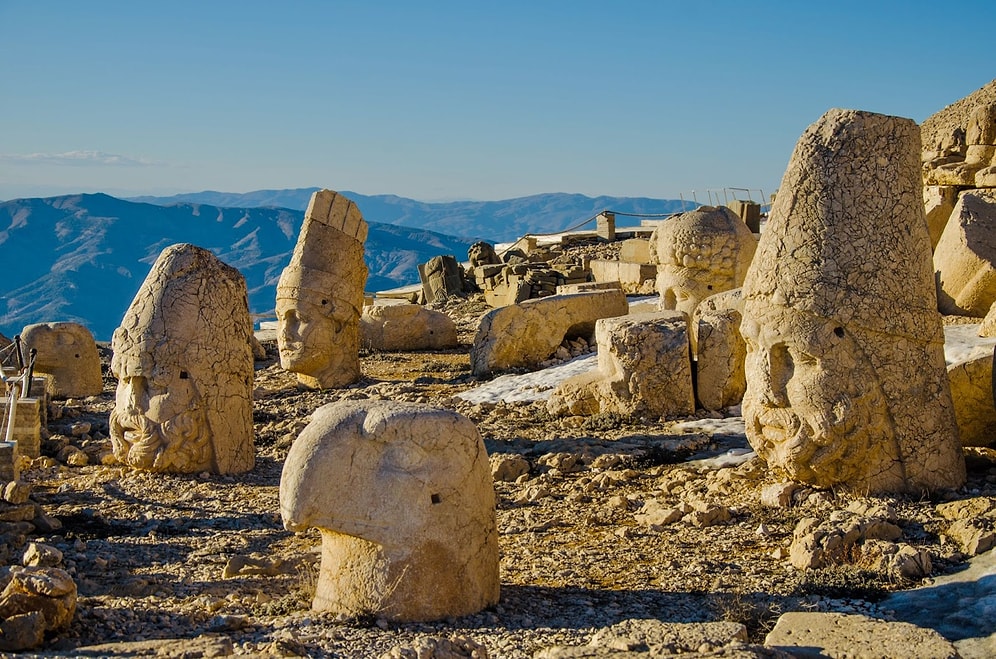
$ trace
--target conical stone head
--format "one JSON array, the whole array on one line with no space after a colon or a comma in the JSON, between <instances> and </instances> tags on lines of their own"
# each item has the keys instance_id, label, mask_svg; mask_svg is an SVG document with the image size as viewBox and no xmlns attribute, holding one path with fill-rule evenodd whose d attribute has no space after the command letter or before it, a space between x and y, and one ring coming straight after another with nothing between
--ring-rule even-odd
<instances>
[{"instance_id":1,"label":"conical stone head","mask_svg":"<svg viewBox=\"0 0 996 659\"><path fill-rule=\"evenodd\" d=\"M863 491L922 491L961 485L965 476L943 356L943 333L936 302L928 232L921 199L919 129L912 120L850 110L831 110L806 130L797 143L743 286L744 308L741 330L748 345L747 388L743 406L749 441L763 458L792 477L821 487L839 485Z\"/></svg>"}]
</instances>

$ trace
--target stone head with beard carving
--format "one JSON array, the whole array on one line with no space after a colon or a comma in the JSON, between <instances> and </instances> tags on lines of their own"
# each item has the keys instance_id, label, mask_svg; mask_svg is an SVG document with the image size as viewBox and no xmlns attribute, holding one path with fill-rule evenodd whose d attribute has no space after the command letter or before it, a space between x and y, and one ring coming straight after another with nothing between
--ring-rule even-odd
<instances>
[{"instance_id":1,"label":"stone head with beard carving","mask_svg":"<svg viewBox=\"0 0 996 659\"><path fill-rule=\"evenodd\" d=\"M245 472L254 466L251 399L253 363L250 342L251 329L245 281L239 272L218 260L211 252L189 244L171 245L161 253L114 334L111 370L119 380L115 407L110 419L110 432L115 458L136 469L163 472L198 473L205 471L222 474Z\"/></svg>"},{"instance_id":2,"label":"stone head with beard carving","mask_svg":"<svg viewBox=\"0 0 996 659\"><path fill-rule=\"evenodd\" d=\"M962 485L965 471L944 360L942 323L937 307L929 238L921 197L919 127L911 120L850 110L831 110L806 130L796 146L743 286L744 305L741 332L747 344L747 389L742 404L748 440L770 466L784 470L791 478L821 487L837 486L861 492L921 492Z\"/></svg>"}]
</instances>

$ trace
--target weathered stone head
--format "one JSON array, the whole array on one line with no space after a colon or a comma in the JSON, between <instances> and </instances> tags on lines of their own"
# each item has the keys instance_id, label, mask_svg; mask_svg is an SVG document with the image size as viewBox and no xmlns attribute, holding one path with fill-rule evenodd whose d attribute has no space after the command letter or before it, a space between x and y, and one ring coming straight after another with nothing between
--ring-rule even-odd
<instances>
[{"instance_id":1,"label":"weathered stone head","mask_svg":"<svg viewBox=\"0 0 996 659\"><path fill-rule=\"evenodd\" d=\"M481 265L500 264L502 263L501 259L497 254L493 245L484 241L478 241L471 245L468 251L468 259L471 266L476 267Z\"/></svg>"},{"instance_id":2,"label":"weathered stone head","mask_svg":"<svg viewBox=\"0 0 996 659\"><path fill-rule=\"evenodd\" d=\"M831 110L806 130L796 146L743 288L744 307L741 331L748 347L743 408L749 442L770 465L786 470L793 478L819 486L839 485L864 491L921 491L961 485L965 475L943 357L943 335L934 292L929 239L921 201L918 128L912 120L847 110Z\"/></svg>"},{"instance_id":3,"label":"weathered stone head","mask_svg":"<svg viewBox=\"0 0 996 659\"><path fill-rule=\"evenodd\" d=\"M485 446L474 424L457 413L421 405L376 401L345 401L320 407L290 449L280 481L280 505L285 527L296 532L313 526L322 530L323 555L313 608L345 616L373 615L399 621L432 620L469 614L497 602L499 594L498 557L494 492Z\"/></svg>"},{"instance_id":4,"label":"weathered stone head","mask_svg":"<svg viewBox=\"0 0 996 659\"><path fill-rule=\"evenodd\" d=\"M277 285L276 312L278 323L278 345L281 367L297 374L299 383L310 388L338 387L355 382L360 376L359 351L359 321L363 303L363 291L367 275L363 246L367 233L367 225L355 204L344 196L329 190L320 190L312 196L290 264L283 271Z\"/></svg>"},{"instance_id":5,"label":"weathered stone head","mask_svg":"<svg viewBox=\"0 0 996 659\"><path fill-rule=\"evenodd\" d=\"M245 280L237 270L219 261L211 252L187 243L167 247L159 256L113 336L111 370L119 380L115 408L110 417L110 434L116 458L137 469L189 473L207 471L223 474L245 472L254 466L254 454L251 401L253 362L250 343L251 329Z\"/></svg>"},{"instance_id":6,"label":"weathered stone head","mask_svg":"<svg viewBox=\"0 0 996 659\"><path fill-rule=\"evenodd\" d=\"M20 334L25 348L38 350L33 373L48 376L46 386L50 396L67 398L99 395L103 390L100 360L95 341L89 330L81 324L70 322L53 322L27 325Z\"/></svg>"},{"instance_id":7,"label":"weathered stone head","mask_svg":"<svg viewBox=\"0 0 996 659\"><path fill-rule=\"evenodd\" d=\"M737 214L727 207L703 206L693 211L684 213L666 221L656 230L654 249L658 263L657 288L661 298L661 310L680 310L691 318L699 301L711 295L739 287L742 283L755 251L756 241L750 230Z\"/></svg>"}]
</instances>

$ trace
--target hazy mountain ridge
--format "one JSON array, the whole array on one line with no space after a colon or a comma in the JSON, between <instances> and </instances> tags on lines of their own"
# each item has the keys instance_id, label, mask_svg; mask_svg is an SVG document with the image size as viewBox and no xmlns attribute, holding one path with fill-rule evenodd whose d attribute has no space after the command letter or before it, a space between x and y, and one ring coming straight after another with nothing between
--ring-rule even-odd
<instances>
[{"instance_id":1,"label":"hazy mountain ridge","mask_svg":"<svg viewBox=\"0 0 996 659\"><path fill-rule=\"evenodd\" d=\"M246 278L251 312L261 314L273 310L275 285L294 248L304 212L285 208L227 208L201 203L181 203L168 206L128 201L102 194L83 194L46 198L21 199L0 203L0 255L6 267L0 294L0 332L10 337L31 322L70 320L85 324L99 340L108 340L162 248L173 243L189 242L211 250L223 261L239 269ZM369 272L366 290L381 290L419 281L415 265L439 254L466 255L469 242L427 231L371 222L365 250Z\"/></svg>"},{"instance_id":2,"label":"hazy mountain ridge","mask_svg":"<svg viewBox=\"0 0 996 659\"><path fill-rule=\"evenodd\" d=\"M368 221L422 228L450 235L463 237L468 240L511 241L528 233L547 233L559 231L583 221L607 209L619 212L652 214L682 211L682 201L635 197L589 197L580 194L548 193L497 201L423 202L394 195L364 195L349 191L340 191L355 202ZM239 194L209 191L164 197L136 197L133 201L156 204L201 203L217 206L245 208L271 206L305 210L315 187L284 190L262 190ZM639 224L638 218L628 222L620 217L619 224ZM686 202L688 210L698 205Z\"/></svg>"}]
</instances>

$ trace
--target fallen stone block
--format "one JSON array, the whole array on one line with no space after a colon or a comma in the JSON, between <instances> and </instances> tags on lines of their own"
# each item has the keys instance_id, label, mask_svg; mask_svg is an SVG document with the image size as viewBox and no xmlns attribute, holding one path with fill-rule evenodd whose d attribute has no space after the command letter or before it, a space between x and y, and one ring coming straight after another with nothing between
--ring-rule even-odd
<instances>
[{"instance_id":1,"label":"fallen stone block","mask_svg":"<svg viewBox=\"0 0 996 659\"><path fill-rule=\"evenodd\" d=\"M565 339L580 336L590 339L594 331L595 322L601 318L620 316L627 313L628 305L624 294L620 289L568 295L557 295L528 301L493 310L483 317L476 333L470 356L472 371L476 376L487 376L496 371L519 367L534 367L552 355Z\"/></svg>"}]
</instances>

